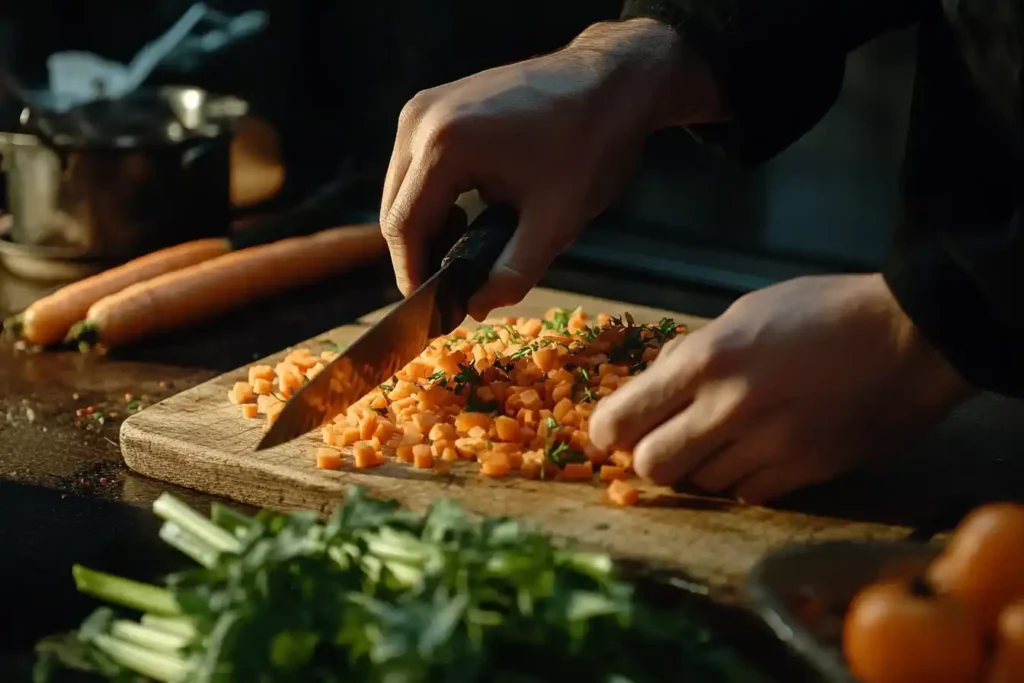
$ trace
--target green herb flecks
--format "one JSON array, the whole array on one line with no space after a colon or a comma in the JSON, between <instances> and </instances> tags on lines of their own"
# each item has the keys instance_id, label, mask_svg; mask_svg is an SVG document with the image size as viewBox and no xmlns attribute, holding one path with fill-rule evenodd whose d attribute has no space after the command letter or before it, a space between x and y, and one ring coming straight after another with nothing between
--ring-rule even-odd
<instances>
[{"instance_id":1,"label":"green herb flecks","mask_svg":"<svg viewBox=\"0 0 1024 683\"><path fill-rule=\"evenodd\" d=\"M321 345L325 350L341 354L347 347L347 345L342 345L332 341L328 339L320 339L316 342Z\"/></svg>"},{"instance_id":2,"label":"green herb flecks","mask_svg":"<svg viewBox=\"0 0 1024 683\"><path fill-rule=\"evenodd\" d=\"M568 325L573 312L572 310L564 309L557 309L554 313L551 320L544 320L541 326L545 329L551 329L563 334L567 332Z\"/></svg>"}]
</instances>

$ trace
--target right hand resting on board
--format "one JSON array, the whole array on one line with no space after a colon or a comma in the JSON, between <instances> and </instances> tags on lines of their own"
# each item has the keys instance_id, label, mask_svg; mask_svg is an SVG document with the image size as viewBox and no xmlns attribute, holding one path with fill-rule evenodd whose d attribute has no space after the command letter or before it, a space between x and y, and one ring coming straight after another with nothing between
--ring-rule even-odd
<instances>
[{"instance_id":1,"label":"right hand resting on board","mask_svg":"<svg viewBox=\"0 0 1024 683\"><path fill-rule=\"evenodd\" d=\"M470 301L470 313L480 321L494 308L517 303L537 283L552 260L573 241L584 225L607 207L629 177L647 134L658 127L701 119L701 106L717 103L706 70L683 68L686 61L676 33L668 26L647 19L591 26L565 49L549 55L489 70L418 94L403 109L383 193L380 222L389 246L399 288L407 296L430 275L425 272L429 241L439 234L458 195L476 189L485 201L510 204L520 211L518 231L493 269L489 283ZM682 99L674 86L685 70L688 96Z\"/></svg>"}]
</instances>

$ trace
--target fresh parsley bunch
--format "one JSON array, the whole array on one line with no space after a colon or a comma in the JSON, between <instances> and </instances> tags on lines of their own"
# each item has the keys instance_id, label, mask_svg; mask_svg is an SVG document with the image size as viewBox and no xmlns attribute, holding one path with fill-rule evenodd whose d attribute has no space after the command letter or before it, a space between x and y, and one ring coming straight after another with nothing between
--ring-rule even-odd
<instances>
[{"instance_id":1,"label":"fresh parsley bunch","mask_svg":"<svg viewBox=\"0 0 1024 683\"><path fill-rule=\"evenodd\" d=\"M536 681L604 681L618 683L655 681L754 682L760 679L688 614L655 609L636 600L631 584L617 578L608 556L559 548L546 536L508 518L471 519L451 500L438 500L424 516L401 509L397 503L369 498L355 487L328 523L320 523L316 514L262 512L251 518L216 505L209 520L166 493L154 503L154 511L165 520L160 537L198 562L198 568L169 577L164 587L139 583L77 566L72 571L80 591L143 614L139 620L120 619L110 607L99 608L73 635L41 642L35 680L44 681L63 665L88 670L115 682L144 679L204 683L338 683L350 681L390 683L524 683Z\"/></svg>"}]
</instances>

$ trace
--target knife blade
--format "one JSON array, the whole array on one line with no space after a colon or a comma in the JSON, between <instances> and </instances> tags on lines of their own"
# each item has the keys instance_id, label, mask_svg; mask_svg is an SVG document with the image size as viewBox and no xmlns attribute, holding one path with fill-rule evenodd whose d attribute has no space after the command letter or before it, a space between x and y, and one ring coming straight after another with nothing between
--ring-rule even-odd
<instances>
[{"instance_id":1,"label":"knife blade","mask_svg":"<svg viewBox=\"0 0 1024 683\"><path fill-rule=\"evenodd\" d=\"M371 390L383 383L420 354L432 339L453 331L466 317L468 300L488 279L491 269L516 230L518 214L508 206L496 205L483 210L442 259L434 275L361 336L292 397L256 448L257 452L295 439L330 421Z\"/></svg>"}]
</instances>

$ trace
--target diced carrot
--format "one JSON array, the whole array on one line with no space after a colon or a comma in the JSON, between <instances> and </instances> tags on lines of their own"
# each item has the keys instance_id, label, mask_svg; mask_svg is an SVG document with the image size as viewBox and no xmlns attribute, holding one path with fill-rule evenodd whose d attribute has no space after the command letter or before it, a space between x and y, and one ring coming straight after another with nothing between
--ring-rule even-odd
<instances>
[{"instance_id":1,"label":"diced carrot","mask_svg":"<svg viewBox=\"0 0 1024 683\"><path fill-rule=\"evenodd\" d=\"M538 393L535 389L531 388L520 393L519 396L522 403L523 407L529 410L540 410L543 406L543 401Z\"/></svg>"},{"instance_id":2,"label":"diced carrot","mask_svg":"<svg viewBox=\"0 0 1024 683\"><path fill-rule=\"evenodd\" d=\"M520 438L521 432L520 424L516 420L506 416L499 416L494 419L494 424L497 438L506 441L516 441Z\"/></svg>"},{"instance_id":3,"label":"diced carrot","mask_svg":"<svg viewBox=\"0 0 1024 683\"><path fill-rule=\"evenodd\" d=\"M454 440L454 446L458 454L464 459L473 459L479 453L484 451L488 448L486 439L468 437L464 437Z\"/></svg>"},{"instance_id":4,"label":"diced carrot","mask_svg":"<svg viewBox=\"0 0 1024 683\"><path fill-rule=\"evenodd\" d=\"M623 507L635 505L639 499L639 491L633 486L627 482L622 480L613 480L607 490L607 496L614 504Z\"/></svg>"},{"instance_id":5,"label":"diced carrot","mask_svg":"<svg viewBox=\"0 0 1024 683\"><path fill-rule=\"evenodd\" d=\"M334 429L332 425L327 425L321 428L322 440L324 444L331 445L335 435Z\"/></svg>"},{"instance_id":6,"label":"diced carrot","mask_svg":"<svg viewBox=\"0 0 1024 683\"><path fill-rule=\"evenodd\" d=\"M360 442L353 448L353 457L356 468L366 468L375 467L381 464L377 458L377 452L370 443Z\"/></svg>"},{"instance_id":7,"label":"diced carrot","mask_svg":"<svg viewBox=\"0 0 1024 683\"><path fill-rule=\"evenodd\" d=\"M411 445L401 444L396 450L396 459L401 462L411 463L414 462L414 455L413 446Z\"/></svg>"},{"instance_id":8,"label":"diced carrot","mask_svg":"<svg viewBox=\"0 0 1024 683\"><path fill-rule=\"evenodd\" d=\"M250 403L245 404L241 405L242 416L247 419L252 419L257 417L258 413L258 409L256 404Z\"/></svg>"},{"instance_id":9,"label":"diced carrot","mask_svg":"<svg viewBox=\"0 0 1024 683\"><path fill-rule=\"evenodd\" d=\"M439 422L431 427L427 437L432 441L447 440L455 440L457 436L455 427L449 424Z\"/></svg>"},{"instance_id":10,"label":"diced carrot","mask_svg":"<svg viewBox=\"0 0 1024 683\"><path fill-rule=\"evenodd\" d=\"M281 402L278 398L270 394L257 396L256 404L258 413L266 414L271 406L276 404L280 404Z\"/></svg>"},{"instance_id":11,"label":"diced carrot","mask_svg":"<svg viewBox=\"0 0 1024 683\"><path fill-rule=\"evenodd\" d=\"M490 425L491 421L490 416L485 413L477 412L462 412L455 418L455 430L461 434L466 434L475 427L483 428L486 432Z\"/></svg>"},{"instance_id":12,"label":"diced carrot","mask_svg":"<svg viewBox=\"0 0 1024 683\"><path fill-rule=\"evenodd\" d=\"M341 468L341 455L338 451L326 448L319 448L316 453L316 466L321 469L336 470Z\"/></svg>"},{"instance_id":13,"label":"diced carrot","mask_svg":"<svg viewBox=\"0 0 1024 683\"><path fill-rule=\"evenodd\" d=\"M246 382L235 382L233 390L237 404L249 403L255 401L255 396L251 385Z\"/></svg>"},{"instance_id":14,"label":"diced carrot","mask_svg":"<svg viewBox=\"0 0 1024 683\"><path fill-rule=\"evenodd\" d=\"M532 460L527 460L523 459L520 469L520 473L526 478L532 479L536 479L540 477L542 466L540 462Z\"/></svg>"},{"instance_id":15,"label":"diced carrot","mask_svg":"<svg viewBox=\"0 0 1024 683\"><path fill-rule=\"evenodd\" d=\"M387 443L397 431L394 425L386 420L380 420L373 435L383 443Z\"/></svg>"},{"instance_id":16,"label":"diced carrot","mask_svg":"<svg viewBox=\"0 0 1024 683\"><path fill-rule=\"evenodd\" d=\"M257 365L249 368L248 373L248 383L251 385L260 379L268 381L272 381L275 375L273 368L269 365Z\"/></svg>"},{"instance_id":17,"label":"diced carrot","mask_svg":"<svg viewBox=\"0 0 1024 683\"><path fill-rule=\"evenodd\" d=\"M271 382L265 379L259 378L252 385L253 392L258 395L268 395L272 393L273 388Z\"/></svg>"},{"instance_id":18,"label":"diced carrot","mask_svg":"<svg viewBox=\"0 0 1024 683\"><path fill-rule=\"evenodd\" d=\"M552 411L552 415L557 422L562 423L567 414L573 411L573 402L568 398L562 398L554 407Z\"/></svg>"},{"instance_id":19,"label":"diced carrot","mask_svg":"<svg viewBox=\"0 0 1024 683\"><path fill-rule=\"evenodd\" d=\"M566 463L562 471L562 478L569 481L591 480L593 477L593 466L591 462L587 461L582 463Z\"/></svg>"},{"instance_id":20,"label":"diced carrot","mask_svg":"<svg viewBox=\"0 0 1024 683\"><path fill-rule=\"evenodd\" d=\"M632 453L622 450L606 455L589 442L589 424L596 402L635 378L635 362L655 360L664 342L663 324L641 328L625 315L625 321L602 314L597 317L597 327L590 328L587 315L578 307L570 312L552 309L547 319L569 320L565 325L544 325L540 318L512 318L491 328L485 339L466 328L430 341L420 356L399 370L383 385L363 396L322 430L323 443L336 448L352 446L358 466L371 467L384 462L384 448L394 449L397 460L441 472L455 459L479 460L484 475L503 476L515 469L528 478L590 480L598 468L600 480L611 483L608 495L619 504L634 504L638 492L617 486L632 473ZM264 363L248 369L248 383L239 383L229 391L229 401L244 404L243 415L267 414L264 430L276 420L286 400L338 355L332 352L317 353L298 347L273 367ZM586 462L569 464L562 470L544 457L545 449L557 441L586 456ZM626 359L610 360L626 341L627 327L640 328L639 345L629 347ZM478 373L470 391L454 391L453 375L469 373L473 367ZM497 414L466 410L476 402L493 405ZM439 370L444 377L431 377Z\"/></svg>"},{"instance_id":21,"label":"diced carrot","mask_svg":"<svg viewBox=\"0 0 1024 683\"><path fill-rule=\"evenodd\" d=\"M600 470L600 480L603 482L610 482L616 480L623 480L627 478L627 473L624 468L612 465L603 465Z\"/></svg>"},{"instance_id":22,"label":"diced carrot","mask_svg":"<svg viewBox=\"0 0 1024 683\"><path fill-rule=\"evenodd\" d=\"M425 444L419 444L412 447L413 463L415 468L422 469L430 469L433 465L433 458L430 447Z\"/></svg>"},{"instance_id":23,"label":"diced carrot","mask_svg":"<svg viewBox=\"0 0 1024 683\"><path fill-rule=\"evenodd\" d=\"M609 460L615 465L627 470L632 467L633 456L631 452L623 450L616 450L609 456Z\"/></svg>"},{"instance_id":24,"label":"diced carrot","mask_svg":"<svg viewBox=\"0 0 1024 683\"><path fill-rule=\"evenodd\" d=\"M378 423L378 415L373 412L367 412L362 418L359 423L359 428L360 438L364 440L369 439L375 434Z\"/></svg>"},{"instance_id":25,"label":"diced carrot","mask_svg":"<svg viewBox=\"0 0 1024 683\"><path fill-rule=\"evenodd\" d=\"M503 453L496 453L492 451L481 462L481 471L484 475L497 478L506 476L510 473L511 467L507 455Z\"/></svg>"}]
</instances>

